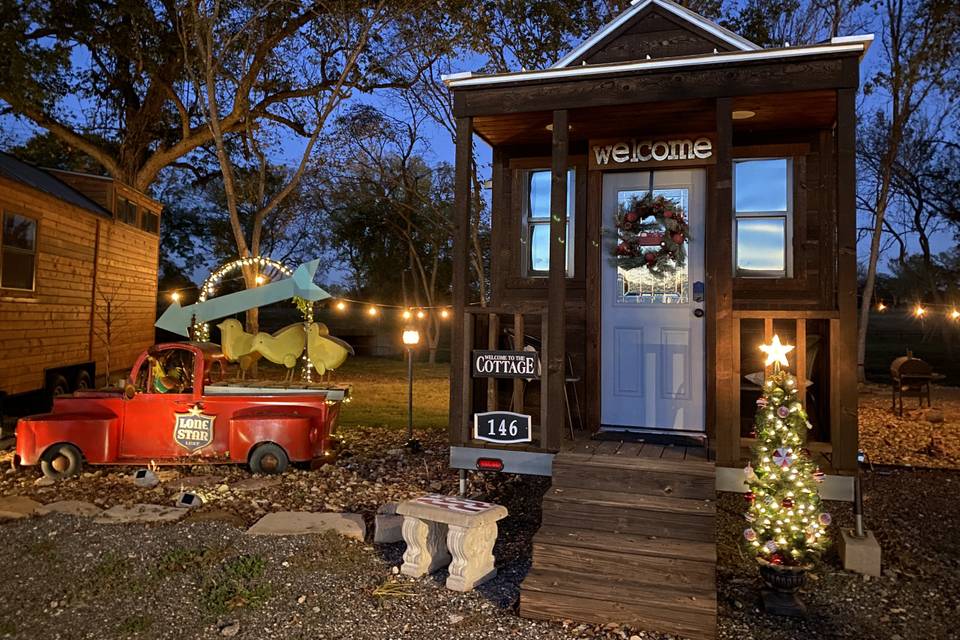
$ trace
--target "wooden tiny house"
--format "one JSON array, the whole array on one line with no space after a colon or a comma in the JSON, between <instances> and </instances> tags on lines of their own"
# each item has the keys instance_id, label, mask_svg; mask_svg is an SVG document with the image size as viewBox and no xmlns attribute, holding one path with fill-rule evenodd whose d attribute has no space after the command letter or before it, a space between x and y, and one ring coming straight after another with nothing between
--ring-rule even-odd
<instances>
[{"instance_id":1,"label":"wooden tiny house","mask_svg":"<svg viewBox=\"0 0 960 640\"><path fill-rule=\"evenodd\" d=\"M34 167L7 154L0 154L0 215L3 221L2 262L0 266L0 391L13 396L35 391L67 391L94 384L97 373L106 373L108 316L110 320L110 367L114 370L129 367L144 348L153 343L159 249L160 203L110 178Z\"/></svg>"},{"instance_id":2,"label":"wooden tiny house","mask_svg":"<svg viewBox=\"0 0 960 640\"><path fill-rule=\"evenodd\" d=\"M610 572L624 562L652 571L686 555L711 566L712 501L704 509L702 492L682 497L677 487L702 487L704 474L739 485L763 368L758 346L775 333L795 347L790 366L805 381L803 399L813 424L810 446L830 474L849 474L857 465L855 184L854 177L855 100L861 60L873 37L843 37L817 45L763 49L668 0L641 0L549 69L492 75L458 74L448 77L457 121L456 219L450 439L452 467L555 475L520 608L526 615L628 621L688 636L711 637L715 620L712 571L693 563L674 576L674 587L638 578L604 600L603 579L587 580L582 572ZM468 262L472 145L476 136L492 147L491 305L483 309L471 301ZM477 350L539 353L540 375L507 380L475 374ZM500 445L479 430L476 416L506 411L531 417L529 442ZM645 236L621 255L623 215L638 212ZM660 195L680 210L684 234L643 198ZM573 519L552 515L564 503L578 515Z\"/></svg>"}]
</instances>

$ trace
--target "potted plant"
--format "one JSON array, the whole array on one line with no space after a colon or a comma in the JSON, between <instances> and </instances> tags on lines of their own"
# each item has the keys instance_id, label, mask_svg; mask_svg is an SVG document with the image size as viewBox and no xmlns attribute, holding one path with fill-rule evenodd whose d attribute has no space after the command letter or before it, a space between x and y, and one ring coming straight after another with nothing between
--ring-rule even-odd
<instances>
[{"instance_id":1,"label":"potted plant","mask_svg":"<svg viewBox=\"0 0 960 640\"><path fill-rule=\"evenodd\" d=\"M805 615L805 607L796 595L806 582L807 571L828 542L825 531L830 522L830 515L822 511L817 485L824 477L804 445L809 425L806 413L798 398L798 381L784 367L788 366L786 355L794 347L781 344L778 336L774 336L771 344L760 347L768 355L765 365L773 368L773 373L764 380L754 422L756 442L752 450L752 462L744 470L749 491L745 495L749 506L745 515L748 525L743 534L748 548L755 554L760 567L760 575L767 588L763 592L764 608L775 615Z\"/></svg>"}]
</instances>

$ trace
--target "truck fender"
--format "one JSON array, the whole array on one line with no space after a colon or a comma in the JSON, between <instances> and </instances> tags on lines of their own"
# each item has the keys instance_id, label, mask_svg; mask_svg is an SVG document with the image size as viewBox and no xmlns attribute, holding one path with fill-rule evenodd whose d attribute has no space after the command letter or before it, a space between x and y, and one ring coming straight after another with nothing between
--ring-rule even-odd
<instances>
[{"instance_id":1,"label":"truck fender","mask_svg":"<svg viewBox=\"0 0 960 640\"><path fill-rule=\"evenodd\" d=\"M319 431L322 427L323 420L312 407L260 407L238 412L230 419L229 447L231 461L246 463L252 449L259 444L270 442L280 446L287 454L290 460L296 462L309 461L314 457L312 444L319 436Z\"/></svg>"},{"instance_id":2,"label":"truck fender","mask_svg":"<svg viewBox=\"0 0 960 640\"><path fill-rule=\"evenodd\" d=\"M117 456L119 436L119 418L114 414L98 414L63 413L33 416L19 420L16 431L16 453L21 465L35 465L46 450L53 445L65 443L74 445L79 449L86 460L91 463L104 463L114 461Z\"/></svg>"}]
</instances>

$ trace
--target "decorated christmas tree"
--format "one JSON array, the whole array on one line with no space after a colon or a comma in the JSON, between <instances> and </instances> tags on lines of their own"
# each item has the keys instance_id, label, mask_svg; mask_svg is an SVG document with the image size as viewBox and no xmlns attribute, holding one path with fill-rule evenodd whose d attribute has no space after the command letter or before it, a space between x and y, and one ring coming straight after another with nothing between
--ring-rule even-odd
<instances>
[{"instance_id":1,"label":"decorated christmas tree","mask_svg":"<svg viewBox=\"0 0 960 640\"><path fill-rule=\"evenodd\" d=\"M798 569L805 566L822 551L827 541L825 530L830 522L830 515L822 511L817 486L824 476L812 459L809 450L804 448L807 430L811 426L798 396L798 380L785 369L788 364L786 354L794 347L781 344L778 336L774 336L771 344L760 346L767 355L766 366L773 366L773 374L766 377L757 406L755 421L756 442L752 454L752 463L744 469L749 490L746 496L749 506L746 516L748 526L743 533L748 546L756 553L761 565Z\"/></svg>"}]
</instances>

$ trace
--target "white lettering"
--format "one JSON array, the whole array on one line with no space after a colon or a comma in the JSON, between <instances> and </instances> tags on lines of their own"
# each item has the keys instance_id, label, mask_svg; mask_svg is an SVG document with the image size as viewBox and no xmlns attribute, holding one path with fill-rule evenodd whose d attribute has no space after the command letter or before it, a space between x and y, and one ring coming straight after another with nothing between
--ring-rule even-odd
<instances>
[{"instance_id":1,"label":"white lettering","mask_svg":"<svg viewBox=\"0 0 960 640\"><path fill-rule=\"evenodd\" d=\"M610 158L610 154L612 149L612 145L608 145L605 147L594 146L594 150L596 161L598 165L604 165L608 164Z\"/></svg>"},{"instance_id":2,"label":"white lettering","mask_svg":"<svg viewBox=\"0 0 960 640\"><path fill-rule=\"evenodd\" d=\"M712 142L706 138L698 138L693 144L693 154L698 159L706 159L712 157Z\"/></svg>"},{"instance_id":3,"label":"white lettering","mask_svg":"<svg viewBox=\"0 0 960 640\"><path fill-rule=\"evenodd\" d=\"M650 141L643 141L638 146L639 155L638 153L639 161L645 162L651 160L651 155L648 153L643 153L642 150L644 146L649 150L651 143Z\"/></svg>"},{"instance_id":4,"label":"white lettering","mask_svg":"<svg viewBox=\"0 0 960 640\"><path fill-rule=\"evenodd\" d=\"M616 144L613 146L612 157L615 163L622 163L628 160L630 152L629 146L625 143L621 142Z\"/></svg>"},{"instance_id":5,"label":"white lettering","mask_svg":"<svg viewBox=\"0 0 960 640\"><path fill-rule=\"evenodd\" d=\"M693 158L693 142L687 138L683 140L669 140L670 152L669 160L684 160Z\"/></svg>"},{"instance_id":6,"label":"white lettering","mask_svg":"<svg viewBox=\"0 0 960 640\"><path fill-rule=\"evenodd\" d=\"M656 141L651 148L651 153L654 160L658 161L662 161L667 159L669 155L669 147L667 143L663 141ZM662 150L658 153L658 149Z\"/></svg>"}]
</instances>

